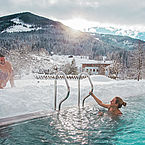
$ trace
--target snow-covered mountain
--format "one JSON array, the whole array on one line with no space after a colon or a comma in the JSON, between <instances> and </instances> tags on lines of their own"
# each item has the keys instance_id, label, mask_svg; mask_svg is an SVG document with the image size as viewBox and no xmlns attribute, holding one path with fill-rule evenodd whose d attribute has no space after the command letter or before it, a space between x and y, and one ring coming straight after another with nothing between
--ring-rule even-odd
<instances>
[{"instance_id":1,"label":"snow-covered mountain","mask_svg":"<svg viewBox=\"0 0 145 145\"><path fill-rule=\"evenodd\" d=\"M40 27L36 27L35 25L31 25L23 22L22 20L18 18L13 18L15 19L10 20L14 25L11 26L3 30L1 33L8 32L12 33L13 32L26 32L34 30L38 30L42 28Z\"/></svg>"},{"instance_id":2,"label":"snow-covered mountain","mask_svg":"<svg viewBox=\"0 0 145 145\"><path fill-rule=\"evenodd\" d=\"M19 13L2 17L0 17L0 50L4 48L6 51L15 50L26 50L30 52L39 51L42 49L46 50L48 52L54 52L54 54L69 55L86 55L92 57L90 58L94 58L97 56L102 56L106 55L115 51L129 50L133 50L137 48L138 48L139 40L129 37L114 35L110 36L112 35L93 33L83 32L79 31L75 31L69 27L66 26L59 22L51 20L47 18L36 15L29 12L25 12L23 13ZM141 46L145 46L145 45L144 41L140 41ZM115 33L115 30L111 30L109 31L114 31Z\"/></svg>"},{"instance_id":3,"label":"snow-covered mountain","mask_svg":"<svg viewBox=\"0 0 145 145\"><path fill-rule=\"evenodd\" d=\"M24 12L26 13L21 13L0 17L0 49L5 48L9 51L9 50L16 49L20 50L21 49L29 49L29 51L37 51L43 48L49 52L54 52L57 54L68 54L83 55L83 54L91 52L91 48L93 43L95 42L96 46L101 44L100 43L100 42L96 40L94 41L92 37L89 34L78 31L75 31L59 22L51 20L50 19L38 16L29 12Z\"/></svg>"},{"instance_id":4,"label":"snow-covered mountain","mask_svg":"<svg viewBox=\"0 0 145 145\"><path fill-rule=\"evenodd\" d=\"M88 32L92 32L102 34L118 35L123 36L128 36L132 38L139 39L145 41L145 30L141 29L142 30L138 29L132 29L127 27L121 28L122 27L118 28L112 27L113 26L107 27L103 27L99 26L101 27L96 27L88 28Z\"/></svg>"},{"instance_id":5,"label":"snow-covered mountain","mask_svg":"<svg viewBox=\"0 0 145 145\"><path fill-rule=\"evenodd\" d=\"M24 13L19 13L6 16L0 17L0 33L7 32L25 32L35 30L41 29L45 27L52 26L61 25L61 23L56 21L51 20L40 16L38 16L29 12L22 12Z\"/></svg>"}]
</instances>

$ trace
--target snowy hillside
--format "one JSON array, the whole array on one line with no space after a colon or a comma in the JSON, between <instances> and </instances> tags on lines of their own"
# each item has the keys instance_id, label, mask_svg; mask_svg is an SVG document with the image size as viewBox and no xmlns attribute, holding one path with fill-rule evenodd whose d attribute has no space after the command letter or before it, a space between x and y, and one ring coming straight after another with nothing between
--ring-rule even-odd
<instances>
[{"instance_id":1,"label":"snowy hillside","mask_svg":"<svg viewBox=\"0 0 145 145\"><path fill-rule=\"evenodd\" d=\"M89 59L89 56L74 56L70 57L70 55L54 55L50 57L52 61L53 59L55 63L56 62L62 63L65 64L63 63L67 64L65 63L71 63L73 59L75 59L76 65L76 66L81 67L82 63L99 63L97 62L102 63L104 63L103 59L102 61L93 60ZM106 61L104 62L110 64L112 61Z\"/></svg>"},{"instance_id":2,"label":"snowy hillside","mask_svg":"<svg viewBox=\"0 0 145 145\"><path fill-rule=\"evenodd\" d=\"M103 32L104 28L99 28L98 32L108 34L112 34L113 30L115 35L112 40L111 36L102 36L100 33L100 36L91 35L88 33L84 33L80 31L75 31L59 22L43 17L33 14L29 12L25 12L23 13L19 13L2 17L0 17L0 42L1 48L5 48L9 51L15 49L15 50L19 50L26 47L26 45L29 50L30 51L39 50L43 48L49 52L53 51L55 54L59 54L63 55L67 54L74 55L88 55L93 57L94 58L99 55L106 55L115 51L119 51L124 49L127 50L131 50L135 49L138 45L138 41L134 39L129 37L127 38L122 36L122 38L118 37L114 37L120 32L116 33L115 27L114 29L108 28L110 33ZM132 34L131 30L126 34ZM144 42L140 41L141 45L144 45ZM14 32L16 33L11 33Z\"/></svg>"},{"instance_id":3,"label":"snowy hillside","mask_svg":"<svg viewBox=\"0 0 145 145\"><path fill-rule=\"evenodd\" d=\"M34 30L38 30L42 28L41 27L37 27L34 25L27 24L23 22L23 21L18 18L15 18L10 21L13 22L15 25L9 27L1 32L2 33L7 32L11 33L16 32L26 32Z\"/></svg>"},{"instance_id":4,"label":"snowy hillside","mask_svg":"<svg viewBox=\"0 0 145 145\"><path fill-rule=\"evenodd\" d=\"M102 63L103 65L104 61L103 60L101 61L93 60L89 59L89 56L81 56L65 55L55 55L49 56L41 55L43 56L32 55L33 60L33 64L31 68L33 72L40 72L40 70L48 70L49 68L49 73L54 72L55 67L56 68L59 70L60 70L66 66L64 65L71 64L74 59L75 63L76 68L77 66L78 72L78 73L81 72L82 64L87 63L87 64L92 63ZM111 64L114 62L112 61L105 61L105 64ZM40 63L37 62L42 62ZM43 71L42 72L43 74Z\"/></svg>"}]
</instances>

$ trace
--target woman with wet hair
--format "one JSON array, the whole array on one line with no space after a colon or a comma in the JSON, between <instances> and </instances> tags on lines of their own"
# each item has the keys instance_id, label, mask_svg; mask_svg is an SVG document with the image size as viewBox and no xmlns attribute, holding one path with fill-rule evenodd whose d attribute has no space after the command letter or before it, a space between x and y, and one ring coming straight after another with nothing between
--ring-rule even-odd
<instances>
[{"instance_id":1,"label":"woman with wet hair","mask_svg":"<svg viewBox=\"0 0 145 145\"><path fill-rule=\"evenodd\" d=\"M118 109L122 107L122 105L125 106L127 105L127 103L123 101L120 97L114 97L110 102L110 104L105 104L100 100L91 92L90 93L90 94L95 100L99 105L105 108L108 108L108 112L114 115L122 115L122 112ZM98 115L103 115L102 111L101 113L100 111Z\"/></svg>"}]
</instances>

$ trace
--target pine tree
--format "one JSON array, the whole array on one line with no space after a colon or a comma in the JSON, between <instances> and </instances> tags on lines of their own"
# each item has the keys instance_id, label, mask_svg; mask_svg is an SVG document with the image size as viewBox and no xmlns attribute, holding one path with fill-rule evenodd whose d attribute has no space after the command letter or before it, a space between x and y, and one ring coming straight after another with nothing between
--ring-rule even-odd
<instances>
[{"instance_id":1,"label":"pine tree","mask_svg":"<svg viewBox=\"0 0 145 145\"><path fill-rule=\"evenodd\" d=\"M137 52L137 79L138 81L142 78L142 74L143 60L143 48L142 50L143 46L142 47L139 40L139 44Z\"/></svg>"},{"instance_id":2,"label":"pine tree","mask_svg":"<svg viewBox=\"0 0 145 145\"><path fill-rule=\"evenodd\" d=\"M73 59L70 65L70 63L65 64L62 69L63 72L67 75L71 74L72 75L77 75L78 74L78 70L77 69L75 59Z\"/></svg>"},{"instance_id":3,"label":"pine tree","mask_svg":"<svg viewBox=\"0 0 145 145\"><path fill-rule=\"evenodd\" d=\"M73 59L71 65L70 69L70 73L73 75L77 75L78 74L77 70L78 72L76 65L75 59Z\"/></svg>"},{"instance_id":4,"label":"pine tree","mask_svg":"<svg viewBox=\"0 0 145 145\"><path fill-rule=\"evenodd\" d=\"M128 76L131 78L137 79L138 81L142 78L143 64L143 58L144 60L143 53L143 45L140 44L140 39L136 50L131 51L130 54L129 59L129 63Z\"/></svg>"}]
</instances>

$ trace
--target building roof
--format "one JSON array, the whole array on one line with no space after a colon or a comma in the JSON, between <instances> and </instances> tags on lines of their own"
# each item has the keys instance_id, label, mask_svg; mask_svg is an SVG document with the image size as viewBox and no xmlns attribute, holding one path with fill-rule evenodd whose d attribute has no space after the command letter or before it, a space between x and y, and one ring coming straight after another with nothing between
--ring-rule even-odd
<instances>
[{"instance_id":1,"label":"building roof","mask_svg":"<svg viewBox=\"0 0 145 145\"><path fill-rule=\"evenodd\" d=\"M82 64L112 64L114 62L112 61L90 61L86 62L82 62Z\"/></svg>"}]
</instances>

